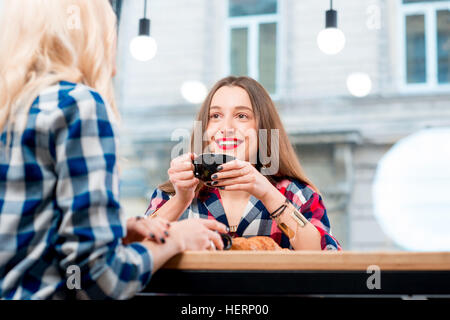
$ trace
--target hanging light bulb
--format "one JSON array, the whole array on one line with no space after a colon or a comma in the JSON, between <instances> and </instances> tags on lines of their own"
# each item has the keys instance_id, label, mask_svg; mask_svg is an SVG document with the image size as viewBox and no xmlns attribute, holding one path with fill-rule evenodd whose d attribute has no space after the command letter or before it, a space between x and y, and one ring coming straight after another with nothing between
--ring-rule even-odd
<instances>
[{"instance_id":1,"label":"hanging light bulb","mask_svg":"<svg viewBox=\"0 0 450 320\"><path fill-rule=\"evenodd\" d=\"M208 92L206 87L202 82L198 81L187 81L182 84L182 85L180 89L183 97L189 102L195 104L202 102L206 97Z\"/></svg>"},{"instance_id":2,"label":"hanging light bulb","mask_svg":"<svg viewBox=\"0 0 450 320\"><path fill-rule=\"evenodd\" d=\"M345 35L341 30L337 28L337 11L332 9L332 0L330 0L330 10L326 10L326 25L324 29L318 34L317 39L317 43L321 51L327 54L331 55L339 53L343 49L345 45Z\"/></svg>"},{"instance_id":3,"label":"hanging light bulb","mask_svg":"<svg viewBox=\"0 0 450 320\"><path fill-rule=\"evenodd\" d=\"M347 82L346 80L348 90L353 96L358 97L364 97L368 95L371 91L372 87L372 83L371 79L368 74L360 72L356 72L351 74L347 77Z\"/></svg>"},{"instance_id":4,"label":"hanging light bulb","mask_svg":"<svg viewBox=\"0 0 450 320\"><path fill-rule=\"evenodd\" d=\"M150 37L150 19L146 19L147 4L147 0L145 0L144 7L144 18L139 20L139 34L137 37L133 38L130 44L130 50L131 54L136 60L143 61L147 61L152 59L156 55L157 49L157 44L154 38Z\"/></svg>"}]
</instances>

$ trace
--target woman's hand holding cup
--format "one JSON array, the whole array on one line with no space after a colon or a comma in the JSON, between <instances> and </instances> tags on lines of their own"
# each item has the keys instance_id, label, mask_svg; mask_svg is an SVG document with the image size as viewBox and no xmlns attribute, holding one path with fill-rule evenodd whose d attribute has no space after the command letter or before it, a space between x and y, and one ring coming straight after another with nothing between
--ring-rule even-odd
<instances>
[{"instance_id":1,"label":"woman's hand holding cup","mask_svg":"<svg viewBox=\"0 0 450 320\"><path fill-rule=\"evenodd\" d=\"M197 156L193 153L186 153L172 160L168 172L170 182L173 184L176 193L174 197L178 201L184 205L187 205L191 203L195 196L195 190L200 180L194 177L194 166L192 161Z\"/></svg>"}]
</instances>

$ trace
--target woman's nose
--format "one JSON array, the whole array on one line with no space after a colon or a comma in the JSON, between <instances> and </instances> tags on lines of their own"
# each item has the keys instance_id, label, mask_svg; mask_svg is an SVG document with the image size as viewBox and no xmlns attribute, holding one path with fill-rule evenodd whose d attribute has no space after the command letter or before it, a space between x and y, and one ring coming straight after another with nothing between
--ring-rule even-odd
<instances>
[{"instance_id":1,"label":"woman's nose","mask_svg":"<svg viewBox=\"0 0 450 320\"><path fill-rule=\"evenodd\" d=\"M228 127L221 129L221 131L222 135L226 137L227 136L231 136L233 135L235 131L234 128Z\"/></svg>"}]
</instances>

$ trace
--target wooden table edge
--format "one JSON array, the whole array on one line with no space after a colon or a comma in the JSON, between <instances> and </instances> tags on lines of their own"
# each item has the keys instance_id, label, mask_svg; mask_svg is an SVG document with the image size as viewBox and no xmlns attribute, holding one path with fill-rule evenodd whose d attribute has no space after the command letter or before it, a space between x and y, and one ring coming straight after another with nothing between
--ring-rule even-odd
<instances>
[{"instance_id":1,"label":"wooden table edge","mask_svg":"<svg viewBox=\"0 0 450 320\"><path fill-rule=\"evenodd\" d=\"M356 271L361 270L367 271L370 266L378 267L382 271L450 271L450 252L406 252L402 251L376 252L342 252L288 251L218 251L214 252L208 251L188 251L173 257L161 268L166 269L189 270L303 270L331 270L335 271L344 270Z\"/></svg>"}]
</instances>

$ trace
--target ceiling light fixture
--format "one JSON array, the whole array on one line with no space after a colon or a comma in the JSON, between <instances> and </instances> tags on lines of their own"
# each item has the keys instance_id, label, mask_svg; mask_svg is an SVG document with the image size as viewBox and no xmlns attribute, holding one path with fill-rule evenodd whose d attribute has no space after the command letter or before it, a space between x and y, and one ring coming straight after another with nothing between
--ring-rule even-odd
<instances>
[{"instance_id":1,"label":"ceiling light fixture","mask_svg":"<svg viewBox=\"0 0 450 320\"><path fill-rule=\"evenodd\" d=\"M144 0L144 18L139 20L139 35L132 40L130 44L130 51L133 57L137 60L145 62L150 60L156 55L157 49L157 44L154 38L150 36L150 19L146 19L147 5L147 0Z\"/></svg>"},{"instance_id":2,"label":"ceiling light fixture","mask_svg":"<svg viewBox=\"0 0 450 320\"><path fill-rule=\"evenodd\" d=\"M345 35L341 30L337 28L337 11L333 10L332 6L333 2L330 0L330 10L326 10L326 21L325 28L318 34L317 39L317 43L321 51L327 54L332 55L339 53L343 49L345 45Z\"/></svg>"}]
</instances>

